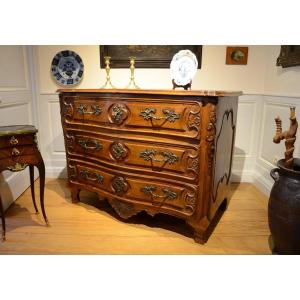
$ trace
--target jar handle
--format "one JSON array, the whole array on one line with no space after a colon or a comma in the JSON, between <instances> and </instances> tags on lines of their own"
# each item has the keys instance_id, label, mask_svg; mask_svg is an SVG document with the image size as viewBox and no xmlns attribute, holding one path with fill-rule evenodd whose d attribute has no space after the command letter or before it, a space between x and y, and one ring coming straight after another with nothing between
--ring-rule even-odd
<instances>
[{"instance_id":1,"label":"jar handle","mask_svg":"<svg viewBox=\"0 0 300 300\"><path fill-rule=\"evenodd\" d=\"M279 170L281 169L277 168L275 168L270 171L270 175L273 179L275 182L279 180Z\"/></svg>"}]
</instances>

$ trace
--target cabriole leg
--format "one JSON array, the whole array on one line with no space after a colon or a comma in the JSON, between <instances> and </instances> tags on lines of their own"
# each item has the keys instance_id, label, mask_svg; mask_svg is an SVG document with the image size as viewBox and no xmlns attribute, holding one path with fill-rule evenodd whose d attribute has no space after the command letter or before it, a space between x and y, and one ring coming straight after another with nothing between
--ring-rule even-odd
<instances>
[{"instance_id":1,"label":"cabriole leg","mask_svg":"<svg viewBox=\"0 0 300 300\"><path fill-rule=\"evenodd\" d=\"M36 203L35 197L34 182L34 167L33 165L29 165L30 178L31 192L33 204L35 209L36 213L38 213L38 209Z\"/></svg>"},{"instance_id":2,"label":"cabriole leg","mask_svg":"<svg viewBox=\"0 0 300 300\"><path fill-rule=\"evenodd\" d=\"M38 164L37 165L38 171L39 169L40 183L40 200L42 213L45 221L48 226L49 224L46 214L44 206L44 197L45 179L45 166L43 160L40 160Z\"/></svg>"}]
</instances>

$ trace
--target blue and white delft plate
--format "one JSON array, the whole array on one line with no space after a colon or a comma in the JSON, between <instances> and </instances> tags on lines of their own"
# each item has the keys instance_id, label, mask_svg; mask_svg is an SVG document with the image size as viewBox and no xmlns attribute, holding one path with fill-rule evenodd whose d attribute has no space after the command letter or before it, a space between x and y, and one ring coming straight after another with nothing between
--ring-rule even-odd
<instances>
[{"instance_id":1,"label":"blue and white delft plate","mask_svg":"<svg viewBox=\"0 0 300 300\"><path fill-rule=\"evenodd\" d=\"M52 61L51 65L52 77L56 80L58 84L66 86L78 84L81 80L83 75L84 70L84 66L81 58L78 54L73 51L68 50L64 50L56 54Z\"/></svg>"},{"instance_id":2,"label":"blue and white delft plate","mask_svg":"<svg viewBox=\"0 0 300 300\"><path fill-rule=\"evenodd\" d=\"M182 86L183 86L191 82L197 71L198 63L197 59L194 53L189 50L180 50L179 52L174 55L170 65L171 77L177 85Z\"/></svg>"}]
</instances>

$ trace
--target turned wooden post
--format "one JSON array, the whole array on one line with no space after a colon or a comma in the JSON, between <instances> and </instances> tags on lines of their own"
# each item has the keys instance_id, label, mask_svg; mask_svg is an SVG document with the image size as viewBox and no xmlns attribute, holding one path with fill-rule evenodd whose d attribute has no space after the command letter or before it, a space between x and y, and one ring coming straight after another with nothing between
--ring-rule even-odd
<instances>
[{"instance_id":1,"label":"turned wooden post","mask_svg":"<svg viewBox=\"0 0 300 300\"><path fill-rule=\"evenodd\" d=\"M290 107L290 126L289 130L282 132L282 122L279 116L278 115L276 119L275 117L276 127L276 133L273 139L274 144L275 143L280 143L281 140L285 139L285 145L286 149L285 154L285 167L292 169L293 169L293 160L294 144L296 140L296 134L298 126L298 123L295 114L295 107Z\"/></svg>"}]
</instances>

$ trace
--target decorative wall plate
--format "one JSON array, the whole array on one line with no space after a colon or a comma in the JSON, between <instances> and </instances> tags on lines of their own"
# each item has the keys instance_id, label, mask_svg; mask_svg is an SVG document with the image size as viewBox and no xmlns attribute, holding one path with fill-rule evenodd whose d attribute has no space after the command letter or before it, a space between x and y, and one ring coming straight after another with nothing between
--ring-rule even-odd
<instances>
[{"instance_id":1,"label":"decorative wall plate","mask_svg":"<svg viewBox=\"0 0 300 300\"><path fill-rule=\"evenodd\" d=\"M189 84L192 80L196 73L198 65L198 62L196 57L194 53L189 50L182 50L180 51L174 55L170 65L171 76L175 83L179 86L183 86Z\"/></svg>"},{"instance_id":2,"label":"decorative wall plate","mask_svg":"<svg viewBox=\"0 0 300 300\"><path fill-rule=\"evenodd\" d=\"M84 70L84 66L81 58L78 54L73 51L68 50L64 50L56 54L52 61L51 66L52 75L58 84L63 85L74 85L78 84L81 80L83 75Z\"/></svg>"}]
</instances>

